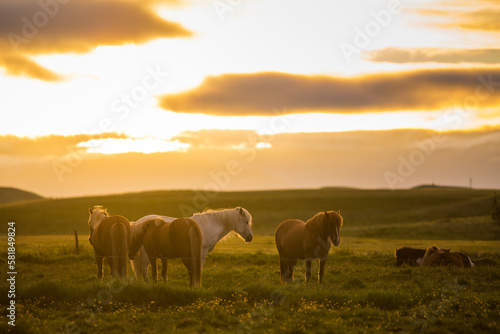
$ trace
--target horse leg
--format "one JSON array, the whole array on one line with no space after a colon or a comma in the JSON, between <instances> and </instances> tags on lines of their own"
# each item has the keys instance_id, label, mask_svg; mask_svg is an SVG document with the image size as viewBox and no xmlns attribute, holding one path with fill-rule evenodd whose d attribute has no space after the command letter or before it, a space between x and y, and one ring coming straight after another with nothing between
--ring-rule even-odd
<instances>
[{"instance_id":1,"label":"horse leg","mask_svg":"<svg viewBox=\"0 0 500 334\"><path fill-rule=\"evenodd\" d=\"M311 273L312 259L309 258L305 260L306 266L306 283L308 283L311 275Z\"/></svg>"},{"instance_id":2,"label":"horse leg","mask_svg":"<svg viewBox=\"0 0 500 334\"><path fill-rule=\"evenodd\" d=\"M150 262L152 267L152 274L153 282L156 283L157 283L157 274L156 259L158 258L150 258Z\"/></svg>"},{"instance_id":3,"label":"horse leg","mask_svg":"<svg viewBox=\"0 0 500 334\"><path fill-rule=\"evenodd\" d=\"M287 283L286 281L288 266L283 258L280 255L279 259L280 271L280 279L282 284L286 284Z\"/></svg>"},{"instance_id":4,"label":"horse leg","mask_svg":"<svg viewBox=\"0 0 500 334\"><path fill-rule=\"evenodd\" d=\"M326 259L324 260L320 260L319 277L319 282L321 285L323 280L324 268L326 263Z\"/></svg>"},{"instance_id":5,"label":"horse leg","mask_svg":"<svg viewBox=\"0 0 500 334\"><path fill-rule=\"evenodd\" d=\"M297 259L292 260L287 261L288 263L288 267L287 271L288 277L287 275L287 280L290 284L293 283L293 273L294 267L295 267L297 263Z\"/></svg>"},{"instance_id":6,"label":"horse leg","mask_svg":"<svg viewBox=\"0 0 500 334\"><path fill-rule=\"evenodd\" d=\"M280 274L281 282L282 284L286 284L291 283L291 279L293 274L293 260L291 260L280 255L279 261L280 267Z\"/></svg>"},{"instance_id":7,"label":"horse leg","mask_svg":"<svg viewBox=\"0 0 500 334\"><path fill-rule=\"evenodd\" d=\"M208 248L204 248L202 249L201 262L201 272L203 272L204 264L205 261L208 254L209 250Z\"/></svg>"},{"instance_id":8,"label":"horse leg","mask_svg":"<svg viewBox=\"0 0 500 334\"><path fill-rule=\"evenodd\" d=\"M182 261L187 269L190 276L190 287L194 287L195 285L195 279L193 273L192 262L191 258L182 258Z\"/></svg>"},{"instance_id":9,"label":"horse leg","mask_svg":"<svg viewBox=\"0 0 500 334\"><path fill-rule=\"evenodd\" d=\"M102 281L103 272L102 271L103 259L105 258L102 256L100 256L96 254L95 257L97 265L97 277L100 282Z\"/></svg>"},{"instance_id":10,"label":"horse leg","mask_svg":"<svg viewBox=\"0 0 500 334\"><path fill-rule=\"evenodd\" d=\"M149 263L147 263L141 265L141 272L144 282L149 283L148 270ZM149 262L149 260L147 261Z\"/></svg>"},{"instance_id":11,"label":"horse leg","mask_svg":"<svg viewBox=\"0 0 500 334\"><path fill-rule=\"evenodd\" d=\"M162 276L165 283L167 283L167 271L168 259L166 258L162 258Z\"/></svg>"}]
</instances>

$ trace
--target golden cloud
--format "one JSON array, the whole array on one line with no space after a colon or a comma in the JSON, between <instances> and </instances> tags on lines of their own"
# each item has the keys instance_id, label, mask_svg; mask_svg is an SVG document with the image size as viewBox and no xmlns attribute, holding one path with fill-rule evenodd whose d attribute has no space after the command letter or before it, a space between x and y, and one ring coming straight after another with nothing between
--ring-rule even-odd
<instances>
[{"instance_id":1,"label":"golden cloud","mask_svg":"<svg viewBox=\"0 0 500 334\"><path fill-rule=\"evenodd\" d=\"M197 136L206 138L209 143L220 145L186 152L173 152L150 154L129 153L110 155L93 154L82 155L80 163L68 165L68 169L54 169L53 162L58 161L65 166L66 160L59 157L46 157L35 152L37 146L57 156L66 154L64 145L87 139L74 137L43 137L31 140L0 137L0 147L4 153L0 154L0 175L8 175L3 184L29 189L48 196L75 196L85 194L94 194L98 191L112 193L158 189L203 189L208 186L212 190L285 188L336 186L369 187L388 188L385 174L389 172L398 175L401 164L410 164L415 171L395 186L407 187L434 182L438 184L468 186L469 178L473 177L475 187L500 187L498 172L500 165L500 128L463 132L439 132L421 130L363 131L336 133L301 133L268 135L264 138L273 146L264 150L249 148L226 150L231 137L237 138L234 143L251 134L247 131L227 131L227 141L223 139L223 131L203 131ZM8 153L3 150L6 140L23 142L17 146L10 146ZM239 170L228 177L229 162L232 171ZM191 133L191 137L197 137L196 133ZM58 173L63 182L59 182Z\"/></svg>"},{"instance_id":2,"label":"golden cloud","mask_svg":"<svg viewBox=\"0 0 500 334\"><path fill-rule=\"evenodd\" d=\"M396 73L384 73L355 77L310 76L270 72L246 74L228 74L206 78L201 85L187 92L163 96L160 100L160 106L171 111L187 113L201 113L217 115L273 115L276 108L281 109L286 108L287 113L321 112L344 113L377 112L408 110L435 110L452 106L471 106L466 104L471 99L482 107L494 105L500 101L500 68L489 68L485 69L448 69L424 70Z\"/></svg>"},{"instance_id":3,"label":"golden cloud","mask_svg":"<svg viewBox=\"0 0 500 334\"><path fill-rule=\"evenodd\" d=\"M0 45L3 54L8 56L11 61L0 61L0 66L6 67L8 73L29 75L42 80L54 80L56 75L47 72L41 73L40 66L26 59L31 55L37 54L79 52L87 52L101 45L122 45L128 43L139 43L158 38L190 37L191 32L175 22L169 22L156 15L150 7L148 2L120 0L74 0L70 1L54 0L39 1L31 0L6 0L0 2ZM19 64L24 62L24 67L20 68Z\"/></svg>"},{"instance_id":4,"label":"golden cloud","mask_svg":"<svg viewBox=\"0 0 500 334\"><path fill-rule=\"evenodd\" d=\"M364 58L369 61L376 62L407 63L423 63L428 62L458 64L463 63L486 64L500 64L500 49L451 49L429 48L408 48L410 49L392 47L376 50L368 51L364 52Z\"/></svg>"},{"instance_id":5,"label":"golden cloud","mask_svg":"<svg viewBox=\"0 0 500 334\"><path fill-rule=\"evenodd\" d=\"M14 76L26 76L46 81L57 81L62 79L61 76L41 66L35 62L23 56L18 53L5 53L0 55L0 66L5 68L7 73Z\"/></svg>"},{"instance_id":6,"label":"golden cloud","mask_svg":"<svg viewBox=\"0 0 500 334\"><path fill-rule=\"evenodd\" d=\"M77 150L82 152L82 148L77 148L77 144L88 141L93 140L97 142L102 139L107 138L127 138L123 135L114 133L101 133L103 134L91 135L82 135L84 134L70 136L54 135L31 138L25 137L19 137L11 135L0 136L0 146L1 154L5 156L16 157L14 156L35 157L52 157L63 156Z\"/></svg>"}]
</instances>

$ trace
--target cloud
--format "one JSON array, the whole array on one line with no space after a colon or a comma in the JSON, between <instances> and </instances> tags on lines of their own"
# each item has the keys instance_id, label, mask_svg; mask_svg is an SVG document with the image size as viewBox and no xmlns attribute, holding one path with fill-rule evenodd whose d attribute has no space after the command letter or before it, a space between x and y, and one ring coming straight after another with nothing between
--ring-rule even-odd
<instances>
[{"instance_id":1,"label":"cloud","mask_svg":"<svg viewBox=\"0 0 500 334\"><path fill-rule=\"evenodd\" d=\"M255 146L252 144L256 144L255 140L258 136L256 132L252 130L227 130L205 129L207 130L193 131L186 131L172 138L172 140L177 140L182 143L189 144L192 149L225 149L234 149L234 147L242 147Z\"/></svg>"},{"instance_id":2,"label":"cloud","mask_svg":"<svg viewBox=\"0 0 500 334\"><path fill-rule=\"evenodd\" d=\"M66 145L73 145L85 137L42 137L37 139L9 138L18 144L4 151L6 137L0 137L0 184L24 188L49 196L77 196L86 194L113 193L159 189L189 189L230 190L341 186L368 188L388 188L385 172L397 173L402 160L417 162L411 175L404 177L404 182L398 183L396 187L408 187L430 183L468 186L470 176L474 179L474 187L500 188L499 176L500 128L463 132L447 132L440 135L434 131L418 130L365 131L333 133L300 133L269 135L259 139L271 143L271 148L260 150L249 147L227 149L231 143L236 144L251 134L247 131L203 131L199 133L191 133L191 137L205 138L211 147L194 146L186 151L147 154L129 153L108 155L96 154L81 155L82 160L75 164L71 159L68 169L57 170L61 177L62 183L53 168L53 161L59 161L66 166ZM38 146L45 154L37 153ZM47 159L46 153L53 155Z\"/></svg>"},{"instance_id":3,"label":"cloud","mask_svg":"<svg viewBox=\"0 0 500 334\"><path fill-rule=\"evenodd\" d=\"M450 49L428 48L420 48L408 49L391 47L383 49L368 51L364 52L364 58L369 61L376 62L405 63L427 63L425 62L458 64L463 63L486 64L500 64L500 49Z\"/></svg>"},{"instance_id":4,"label":"cloud","mask_svg":"<svg viewBox=\"0 0 500 334\"><path fill-rule=\"evenodd\" d=\"M0 66L5 68L7 73L8 74L16 76L26 76L38 79L45 81L58 81L62 79L61 76L41 66L35 62L19 54L11 53L7 53L5 54L0 54Z\"/></svg>"},{"instance_id":5,"label":"cloud","mask_svg":"<svg viewBox=\"0 0 500 334\"><path fill-rule=\"evenodd\" d=\"M459 22L456 24L462 28L467 29L489 31L500 32L500 10L484 9L463 14L461 17L463 19Z\"/></svg>"},{"instance_id":6,"label":"cloud","mask_svg":"<svg viewBox=\"0 0 500 334\"><path fill-rule=\"evenodd\" d=\"M34 69L33 63L21 71L15 66L21 62L28 63L27 57L38 54L78 52L87 52L101 45L121 45L129 43L140 43L159 38L189 37L192 33L175 22L167 21L156 15L149 6L148 2L119 0L73 0L69 2L56 0L37 1L33 0L2 0L0 5L0 45L3 54L9 56L10 62L2 61L0 65L6 67L8 73L29 75L42 80L53 80L54 76L47 73L41 74Z\"/></svg>"},{"instance_id":7,"label":"cloud","mask_svg":"<svg viewBox=\"0 0 500 334\"><path fill-rule=\"evenodd\" d=\"M438 18L430 25L444 28L460 28L470 30L475 30L487 32L500 32L500 7L498 1L494 0L471 1L471 0L460 1L439 1L433 4L424 4L425 8L418 4L415 5L415 11L426 18Z\"/></svg>"},{"instance_id":8,"label":"cloud","mask_svg":"<svg viewBox=\"0 0 500 334\"><path fill-rule=\"evenodd\" d=\"M93 140L97 143L102 139L107 138L126 138L126 136L113 133L102 133L104 134L92 135L77 135L69 136L55 135L31 138L25 137L19 137L11 135L0 136L0 156L19 157L19 156L28 157L47 157L52 158L65 155L78 150L81 153L82 149L77 147L77 144Z\"/></svg>"},{"instance_id":9,"label":"cloud","mask_svg":"<svg viewBox=\"0 0 500 334\"><path fill-rule=\"evenodd\" d=\"M484 82L490 82L487 87L479 88L483 94L481 100L482 106L493 105L500 101L500 67L486 69L446 69L424 70L396 73L384 73L355 77L312 76L270 72L246 74L228 74L206 78L201 85L189 91L177 94L162 96L160 100L160 106L170 111L188 113L202 113L216 115L259 115L272 116L276 108L281 109L285 108L288 113L321 112L344 113L376 112L410 110L434 110L463 104L465 99L478 93L477 87Z\"/></svg>"}]
</instances>

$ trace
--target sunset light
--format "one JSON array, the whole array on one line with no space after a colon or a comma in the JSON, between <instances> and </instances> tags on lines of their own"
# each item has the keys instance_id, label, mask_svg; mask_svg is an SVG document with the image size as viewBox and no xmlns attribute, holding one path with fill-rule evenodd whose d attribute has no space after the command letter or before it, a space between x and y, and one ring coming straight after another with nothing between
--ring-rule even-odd
<instances>
[{"instance_id":1,"label":"sunset light","mask_svg":"<svg viewBox=\"0 0 500 334\"><path fill-rule=\"evenodd\" d=\"M322 186L340 184L361 187L386 187L384 173L398 163L398 158L424 137L442 133L463 143L473 139L478 153L477 166L451 172L438 163L446 156L450 140L438 145L426 161L426 167L406 179L401 187L415 185L443 175L454 176L449 182L460 185L474 173L480 186L500 186L500 179L483 171L499 170L498 147L500 140L500 50L498 44L500 29L492 17L500 8L497 3L490 1L363 1L338 3L324 0L312 5L306 1L236 1L225 4L217 1L90 1L52 2L50 7L35 1L0 1L0 88L4 93L1 99L0 158L9 169L2 170L3 182L16 183L44 194L85 194L89 189L76 190L60 180L52 162L63 162L77 154L81 173L97 176L87 164L102 163L104 168L141 154L162 164L172 155L181 164L199 163L205 170L183 170L177 175L162 176L157 186L169 187L168 176L187 181L185 187L198 187L212 170L224 165L222 160L248 156L253 158L247 168L255 188ZM358 174L345 172L332 175L329 168L316 167L323 180L304 182L277 170L300 163L303 144L309 145L309 154L348 154L352 170L369 162L363 146L367 142L390 155L378 162L369 160L375 167L365 181L359 181ZM137 188L138 184L117 184L107 178L108 187L121 191ZM470 145L457 145L460 157L469 154ZM47 181L30 183L28 174ZM81 174L67 172L64 177L70 180ZM240 182L228 184L228 189L240 189ZM272 182L256 175L271 175ZM30 149L32 144L40 148L36 152ZM427 169L434 165L432 176Z\"/></svg>"}]
</instances>

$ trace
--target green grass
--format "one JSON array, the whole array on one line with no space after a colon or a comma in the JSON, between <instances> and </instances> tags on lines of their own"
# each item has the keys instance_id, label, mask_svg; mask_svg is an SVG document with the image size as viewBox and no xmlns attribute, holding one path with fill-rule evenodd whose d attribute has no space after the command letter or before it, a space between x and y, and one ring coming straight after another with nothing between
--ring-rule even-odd
<instances>
[{"instance_id":1,"label":"green grass","mask_svg":"<svg viewBox=\"0 0 500 334\"><path fill-rule=\"evenodd\" d=\"M0 205L0 221L16 220L17 306L17 333L162 333L176 331L182 333L391 333L500 333L500 227L490 219L492 191L461 189L418 189L399 191L339 189L258 192L224 192L209 200L211 208L243 206L253 214L255 239L246 245L239 237L221 242L206 260L202 289L190 289L187 271L179 260L169 260L169 283L147 284L135 281L111 282L106 264L104 283L97 283L93 251L88 242L87 209L96 204L105 205L112 214L121 214L133 220L150 213L160 213L180 217L179 204L192 205L193 191L157 192L68 199L50 199ZM300 260L295 272L295 284L283 287L279 281L278 257L273 236L276 226L287 217L306 219L323 209L340 209L344 219L340 246L331 249L323 284L304 284L305 264ZM464 252L471 257L477 267L469 269L395 267L394 251L402 245L424 248L433 245ZM7 293L1 293L2 319L0 333L10 329L5 320ZM0 237L0 265L6 269L6 237ZM79 232L80 255L74 254L74 228ZM8 291L6 280L1 276L0 291ZM314 262L313 271L315 277L318 265Z\"/></svg>"},{"instance_id":2,"label":"green grass","mask_svg":"<svg viewBox=\"0 0 500 334\"><path fill-rule=\"evenodd\" d=\"M81 239L80 255L71 254L71 236L34 236L18 238L18 295L18 330L28 332L51 333L63 331L65 326L75 326L84 333L137 333L161 333L176 330L182 333L263 333L267 332L288 333L317 332L321 333L382 332L416 332L424 326L427 333L456 333L499 332L500 325L500 241L433 241L440 245L467 252L478 265L472 269L395 267L394 250L402 243L418 247L428 245L430 241L402 241L366 238L344 237L340 246L331 250L322 286L314 282L306 285L304 281L305 265L299 261L295 274L295 284L283 287L279 282L278 259L272 236L255 235L255 240L247 244L236 238L218 245L206 260L202 289L189 289L187 272L179 260L169 260L169 283L147 284L130 280L124 283L116 282L110 287L109 271L106 267L104 284L98 283L95 276L96 268L91 247ZM0 298L4 306L8 300L3 294ZM7 286L2 281L1 287L4 292ZM6 331L7 325L3 322L1 329ZM313 271L317 272L317 264L313 264Z\"/></svg>"}]
</instances>

